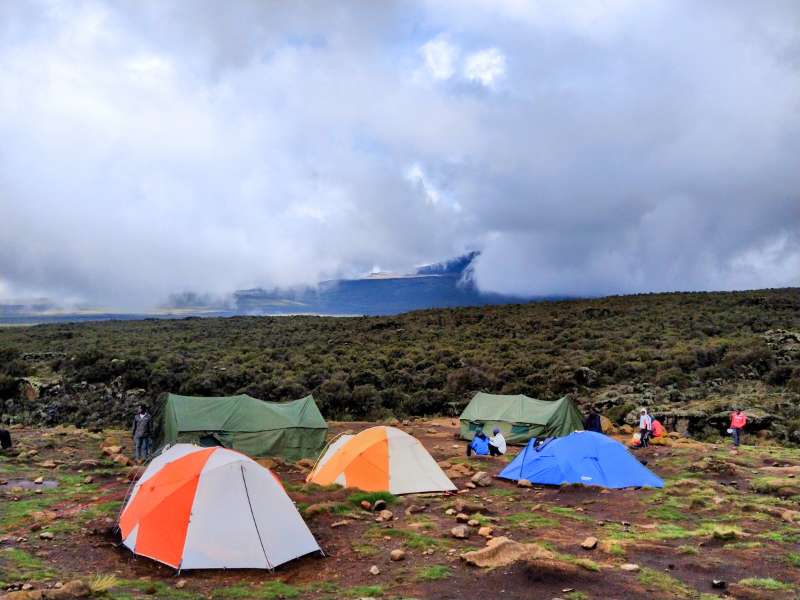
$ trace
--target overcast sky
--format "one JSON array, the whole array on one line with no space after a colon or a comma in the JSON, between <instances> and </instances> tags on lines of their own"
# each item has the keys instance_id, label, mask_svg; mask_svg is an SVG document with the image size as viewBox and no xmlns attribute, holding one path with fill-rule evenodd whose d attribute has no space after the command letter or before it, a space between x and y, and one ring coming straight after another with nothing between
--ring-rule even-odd
<instances>
[{"instance_id":1,"label":"overcast sky","mask_svg":"<svg viewBox=\"0 0 800 600\"><path fill-rule=\"evenodd\" d=\"M381 269L402 271L478 248L477 280L482 289L521 294L597 294L671 290L759 288L800 284L800 1L665 0L553 1L305 2L144 0L107 2L0 1L0 299L40 296L124 307L154 306L171 293L190 290L223 294L242 287L299 285Z\"/></svg>"}]
</instances>

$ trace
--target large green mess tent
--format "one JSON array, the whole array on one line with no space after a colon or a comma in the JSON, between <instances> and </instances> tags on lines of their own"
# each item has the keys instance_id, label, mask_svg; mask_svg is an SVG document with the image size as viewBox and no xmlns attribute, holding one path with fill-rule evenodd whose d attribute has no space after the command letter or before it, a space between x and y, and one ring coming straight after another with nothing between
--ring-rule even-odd
<instances>
[{"instance_id":1,"label":"large green mess tent","mask_svg":"<svg viewBox=\"0 0 800 600\"><path fill-rule=\"evenodd\" d=\"M220 397L197 397L168 394L161 410L161 443L166 444L188 442L206 446L219 445L239 451L250 456L278 456L291 460L308 457L316 457L324 446L327 430L327 425L311 395L298 400L280 403L262 401L247 395Z\"/></svg>"},{"instance_id":2,"label":"large green mess tent","mask_svg":"<svg viewBox=\"0 0 800 600\"><path fill-rule=\"evenodd\" d=\"M509 444L523 444L533 437L561 437L583 428L581 415L574 403L567 396L555 401L547 401L531 398L524 395L498 395L479 392L473 398L460 416L460 434L463 439L471 440L477 430L483 429L489 436L494 427L498 427Z\"/></svg>"}]
</instances>

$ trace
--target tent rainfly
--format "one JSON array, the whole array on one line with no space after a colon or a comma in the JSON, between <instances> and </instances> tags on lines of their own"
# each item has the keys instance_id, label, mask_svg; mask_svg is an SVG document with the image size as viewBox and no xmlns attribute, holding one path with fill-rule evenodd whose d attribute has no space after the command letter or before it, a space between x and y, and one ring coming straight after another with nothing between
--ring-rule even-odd
<instances>
[{"instance_id":1,"label":"tent rainfly","mask_svg":"<svg viewBox=\"0 0 800 600\"><path fill-rule=\"evenodd\" d=\"M498 476L516 481L524 479L533 483L554 485L569 484L595 485L608 488L646 487L663 488L663 481L645 467L618 441L599 433L587 431L579 431L564 437L550 440L536 448L535 439L531 441Z\"/></svg>"},{"instance_id":2,"label":"tent rainfly","mask_svg":"<svg viewBox=\"0 0 800 600\"><path fill-rule=\"evenodd\" d=\"M189 444L176 444L152 460L136 484L120 516L119 525L124 545L136 554L156 560L177 569L240 568L270 569L304 555L321 549L277 478L267 469L240 453L220 447L205 448Z\"/></svg>"},{"instance_id":3,"label":"tent rainfly","mask_svg":"<svg viewBox=\"0 0 800 600\"><path fill-rule=\"evenodd\" d=\"M172 444L179 442L195 443L204 446L221 446L240 451L250 456L278 456L291 460L317 456L324 446L327 429L327 425L311 395L299 400L282 403L262 401L246 395L223 397L196 397L168 394L162 409L161 422L162 444Z\"/></svg>"},{"instance_id":4,"label":"tent rainfly","mask_svg":"<svg viewBox=\"0 0 800 600\"><path fill-rule=\"evenodd\" d=\"M581 414L569 398L564 397L556 401L544 401L521 395L497 395L478 392L460 415L460 434L462 439L471 440L478 429L482 429L489 435L495 426L500 429L507 442L511 444L523 444L533 437L561 437L583 428Z\"/></svg>"},{"instance_id":5,"label":"tent rainfly","mask_svg":"<svg viewBox=\"0 0 800 600\"><path fill-rule=\"evenodd\" d=\"M387 491L395 495L428 492L453 491L457 489L444 473L434 459L416 438L394 427L378 426L364 430L356 435L344 435L336 439L328 448L306 480L321 485L338 484L367 491Z\"/></svg>"}]
</instances>

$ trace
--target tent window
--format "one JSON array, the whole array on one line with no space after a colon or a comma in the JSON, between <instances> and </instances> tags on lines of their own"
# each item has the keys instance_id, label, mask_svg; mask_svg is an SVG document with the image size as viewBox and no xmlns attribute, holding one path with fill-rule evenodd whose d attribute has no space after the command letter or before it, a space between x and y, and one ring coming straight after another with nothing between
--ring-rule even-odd
<instances>
[{"instance_id":1,"label":"tent window","mask_svg":"<svg viewBox=\"0 0 800 600\"><path fill-rule=\"evenodd\" d=\"M475 422L470 422L469 425L469 431L473 432L483 428L484 424L483 423Z\"/></svg>"},{"instance_id":2,"label":"tent window","mask_svg":"<svg viewBox=\"0 0 800 600\"><path fill-rule=\"evenodd\" d=\"M512 424L511 433L513 435L524 435L529 432L530 426L526 424Z\"/></svg>"}]
</instances>

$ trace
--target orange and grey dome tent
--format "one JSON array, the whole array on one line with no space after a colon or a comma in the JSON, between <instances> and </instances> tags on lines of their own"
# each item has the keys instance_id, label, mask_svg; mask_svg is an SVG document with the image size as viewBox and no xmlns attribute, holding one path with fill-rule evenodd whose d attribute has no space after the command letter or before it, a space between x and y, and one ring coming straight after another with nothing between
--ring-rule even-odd
<instances>
[{"instance_id":1,"label":"orange and grey dome tent","mask_svg":"<svg viewBox=\"0 0 800 600\"><path fill-rule=\"evenodd\" d=\"M250 568L269 569L303 555L320 550L319 546L291 500L276 477L268 470L241 453L220 447L204 448L189 444L176 444L153 459L135 486L120 516L119 525L124 545L135 553L179 569L234 568Z\"/></svg>"},{"instance_id":2,"label":"orange and grey dome tent","mask_svg":"<svg viewBox=\"0 0 800 600\"><path fill-rule=\"evenodd\" d=\"M452 483L428 452L416 438L396 428L383 426L377 426L365 430L355 435L344 435L335 440L328 448L307 478L308 482L324 485L336 483L346 487L352 487L367 491L387 491L393 494L402 494L456 490L456 486Z\"/></svg>"}]
</instances>

